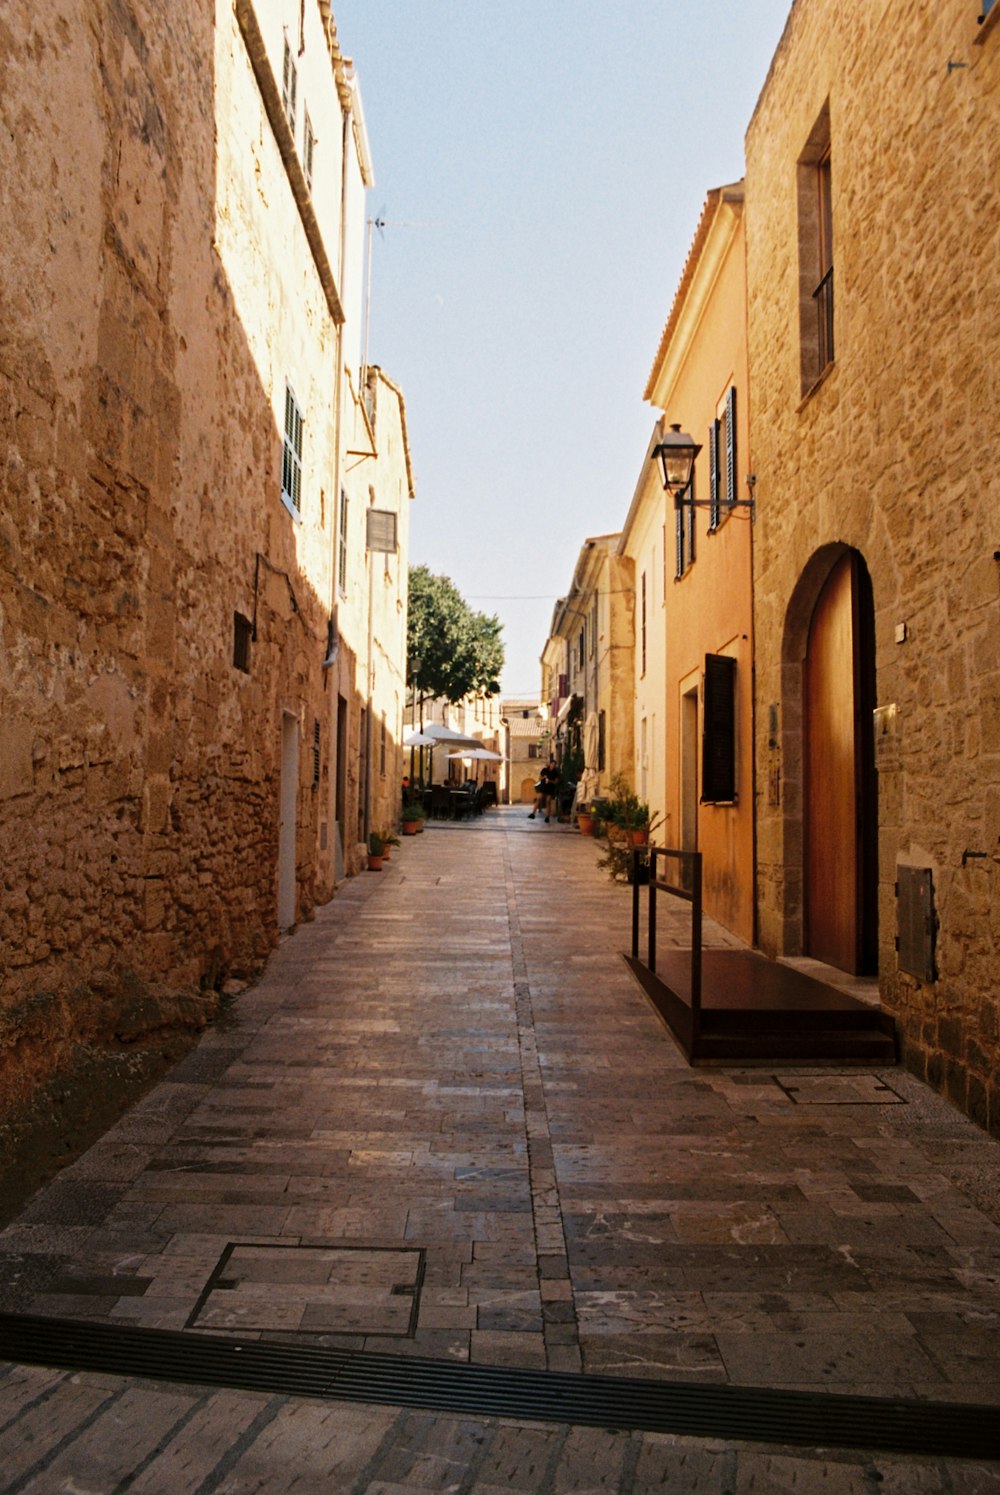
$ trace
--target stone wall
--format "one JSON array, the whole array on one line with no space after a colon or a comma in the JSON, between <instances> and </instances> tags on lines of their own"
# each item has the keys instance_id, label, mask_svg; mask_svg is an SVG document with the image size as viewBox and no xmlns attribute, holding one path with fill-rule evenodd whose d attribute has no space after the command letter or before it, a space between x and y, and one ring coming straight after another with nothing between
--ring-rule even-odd
<instances>
[{"instance_id":1,"label":"stone wall","mask_svg":"<svg viewBox=\"0 0 1000 1495\"><path fill-rule=\"evenodd\" d=\"M1000 206L994 161L1000 92L1000 28L976 30L978 7L963 0L921 0L909 7L835 0L796 0L747 136L747 213L752 444L758 509L754 535L760 936L768 952L795 954L802 949L801 657L812 606L836 556L854 549L868 568L874 596L878 798L878 965L883 1001L898 1018L905 1061L982 1124L1000 1132L998 1001L1000 990L1000 648L1000 571L996 558L1000 432L989 408L1000 343ZM831 148L835 356L814 387L803 392L800 319L800 253L806 224L795 187L827 105ZM905 864L931 870L937 911L936 980L924 980L898 970L896 881Z\"/></svg>"},{"instance_id":2,"label":"stone wall","mask_svg":"<svg viewBox=\"0 0 1000 1495\"><path fill-rule=\"evenodd\" d=\"M324 671L335 503L317 474L335 471L332 418L306 477L302 525L280 504L282 404L289 338L264 296L253 309L274 363L263 367L244 282L237 296L218 248L217 58L231 56L245 95L254 85L229 8L198 7L157 0L78 0L55 15L24 3L4 8L0 46L5 62L0 174L17 184L17 229L0 248L0 717L0 836L3 846L1 1058L3 1108L25 1104L46 1078L71 1068L82 1045L131 1042L207 1020L226 977L252 974L276 940L281 720L291 714L299 729L295 918L333 891L332 855L319 831L332 799L331 702ZM304 321L321 333L299 341L304 384L324 389L331 409L340 341L277 155L260 144L255 191L268 189L271 215L286 213L285 247ZM256 622L248 673L234 666L234 613ZM340 671L350 676L354 651L345 642ZM257 285L271 286L275 268L263 265Z\"/></svg>"}]
</instances>

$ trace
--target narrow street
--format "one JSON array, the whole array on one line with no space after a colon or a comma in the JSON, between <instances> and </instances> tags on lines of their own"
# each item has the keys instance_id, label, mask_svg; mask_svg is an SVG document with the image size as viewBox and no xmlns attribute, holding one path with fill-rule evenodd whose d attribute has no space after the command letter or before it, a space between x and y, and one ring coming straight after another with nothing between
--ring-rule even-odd
<instances>
[{"instance_id":1,"label":"narrow street","mask_svg":"<svg viewBox=\"0 0 1000 1495\"><path fill-rule=\"evenodd\" d=\"M321 1347L482 1366L997 1406L996 1346L1000 1307L1000 1155L995 1142L903 1070L689 1069L621 961L630 934L630 893L597 871L595 845L567 827L530 822L520 806L404 839L381 874L360 874L277 950L265 973L184 1061L93 1148L42 1191L0 1236L0 1310ZM134 1376L5 1365L0 1372L0 1487L6 1491L466 1490L1000 1490L997 1464L620 1431L353 1402L149 1382Z\"/></svg>"}]
</instances>

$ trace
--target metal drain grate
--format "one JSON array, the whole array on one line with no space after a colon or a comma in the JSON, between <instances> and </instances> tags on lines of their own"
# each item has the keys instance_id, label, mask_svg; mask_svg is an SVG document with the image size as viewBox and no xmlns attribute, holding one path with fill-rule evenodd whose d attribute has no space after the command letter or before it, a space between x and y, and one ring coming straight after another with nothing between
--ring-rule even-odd
<instances>
[{"instance_id":1,"label":"metal drain grate","mask_svg":"<svg viewBox=\"0 0 1000 1495\"><path fill-rule=\"evenodd\" d=\"M195 1333L146 1329L28 1315L0 1314L0 1359L63 1369L337 1400L379 1403L480 1416L511 1418L742 1441L859 1449L867 1448L939 1456L994 1459L1000 1457L1000 1408L715 1385L654 1381L473 1365L306 1346L288 1346Z\"/></svg>"}]
</instances>

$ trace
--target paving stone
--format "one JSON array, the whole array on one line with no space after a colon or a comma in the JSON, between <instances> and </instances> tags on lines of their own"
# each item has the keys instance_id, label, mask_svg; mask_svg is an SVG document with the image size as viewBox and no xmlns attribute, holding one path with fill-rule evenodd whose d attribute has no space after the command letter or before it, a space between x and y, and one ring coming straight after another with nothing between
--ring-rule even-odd
<instances>
[{"instance_id":1,"label":"paving stone","mask_svg":"<svg viewBox=\"0 0 1000 1495\"><path fill-rule=\"evenodd\" d=\"M277 949L259 983L240 994L228 1020L0 1234L0 1304L168 1328L233 1309L203 1298L210 1275L230 1244L424 1249L424 1276L416 1336L366 1331L363 1284L347 1303L309 1299L304 1279L280 1272L267 1284L268 1319L251 1332L278 1343L310 1342L458 1360L628 1375L814 1387L873 1395L916 1390L943 1400L1000 1401L992 1354L1000 1313L1000 1155L997 1144L906 1073L784 1067L691 1071L620 960L630 938L630 894L601 879L591 844L565 827L540 838L522 816L500 812L401 847L390 904L359 878ZM596 1488L770 1488L865 1489L871 1468L891 1487L893 1462L725 1449L674 1441L515 1428L483 1421L453 1463L467 1490L567 1488L588 1477ZM413 1422L383 1410L358 1423L355 1453L335 1464L339 1410L290 1416L297 1403L234 1397L240 1464L213 1430L227 1402L198 1394L189 1420L143 1477L148 1488L195 1487L219 1467L218 1487L252 1469L261 1489L280 1488L279 1448L302 1460L303 1478L368 1488L430 1488L453 1473L451 1456L428 1444L397 1464L385 1458L406 1427L458 1428L461 1418ZM662 938L677 938L687 922L666 909ZM733 943L708 922L708 943ZM433 927L432 946L413 936ZM405 1318L412 1299L391 1304Z\"/></svg>"}]
</instances>

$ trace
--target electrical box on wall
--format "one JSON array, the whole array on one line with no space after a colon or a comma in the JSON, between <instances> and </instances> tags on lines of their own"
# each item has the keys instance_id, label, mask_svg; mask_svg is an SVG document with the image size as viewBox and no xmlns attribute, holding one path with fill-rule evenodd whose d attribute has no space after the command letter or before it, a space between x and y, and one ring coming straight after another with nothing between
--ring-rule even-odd
<instances>
[{"instance_id":1,"label":"electrical box on wall","mask_svg":"<svg viewBox=\"0 0 1000 1495\"><path fill-rule=\"evenodd\" d=\"M933 876L932 869L900 865L897 869L897 934L896 943L898 968L925 982L936 981L935 956L936 921L933 898Z\"/></svg>"}]
</instances>

